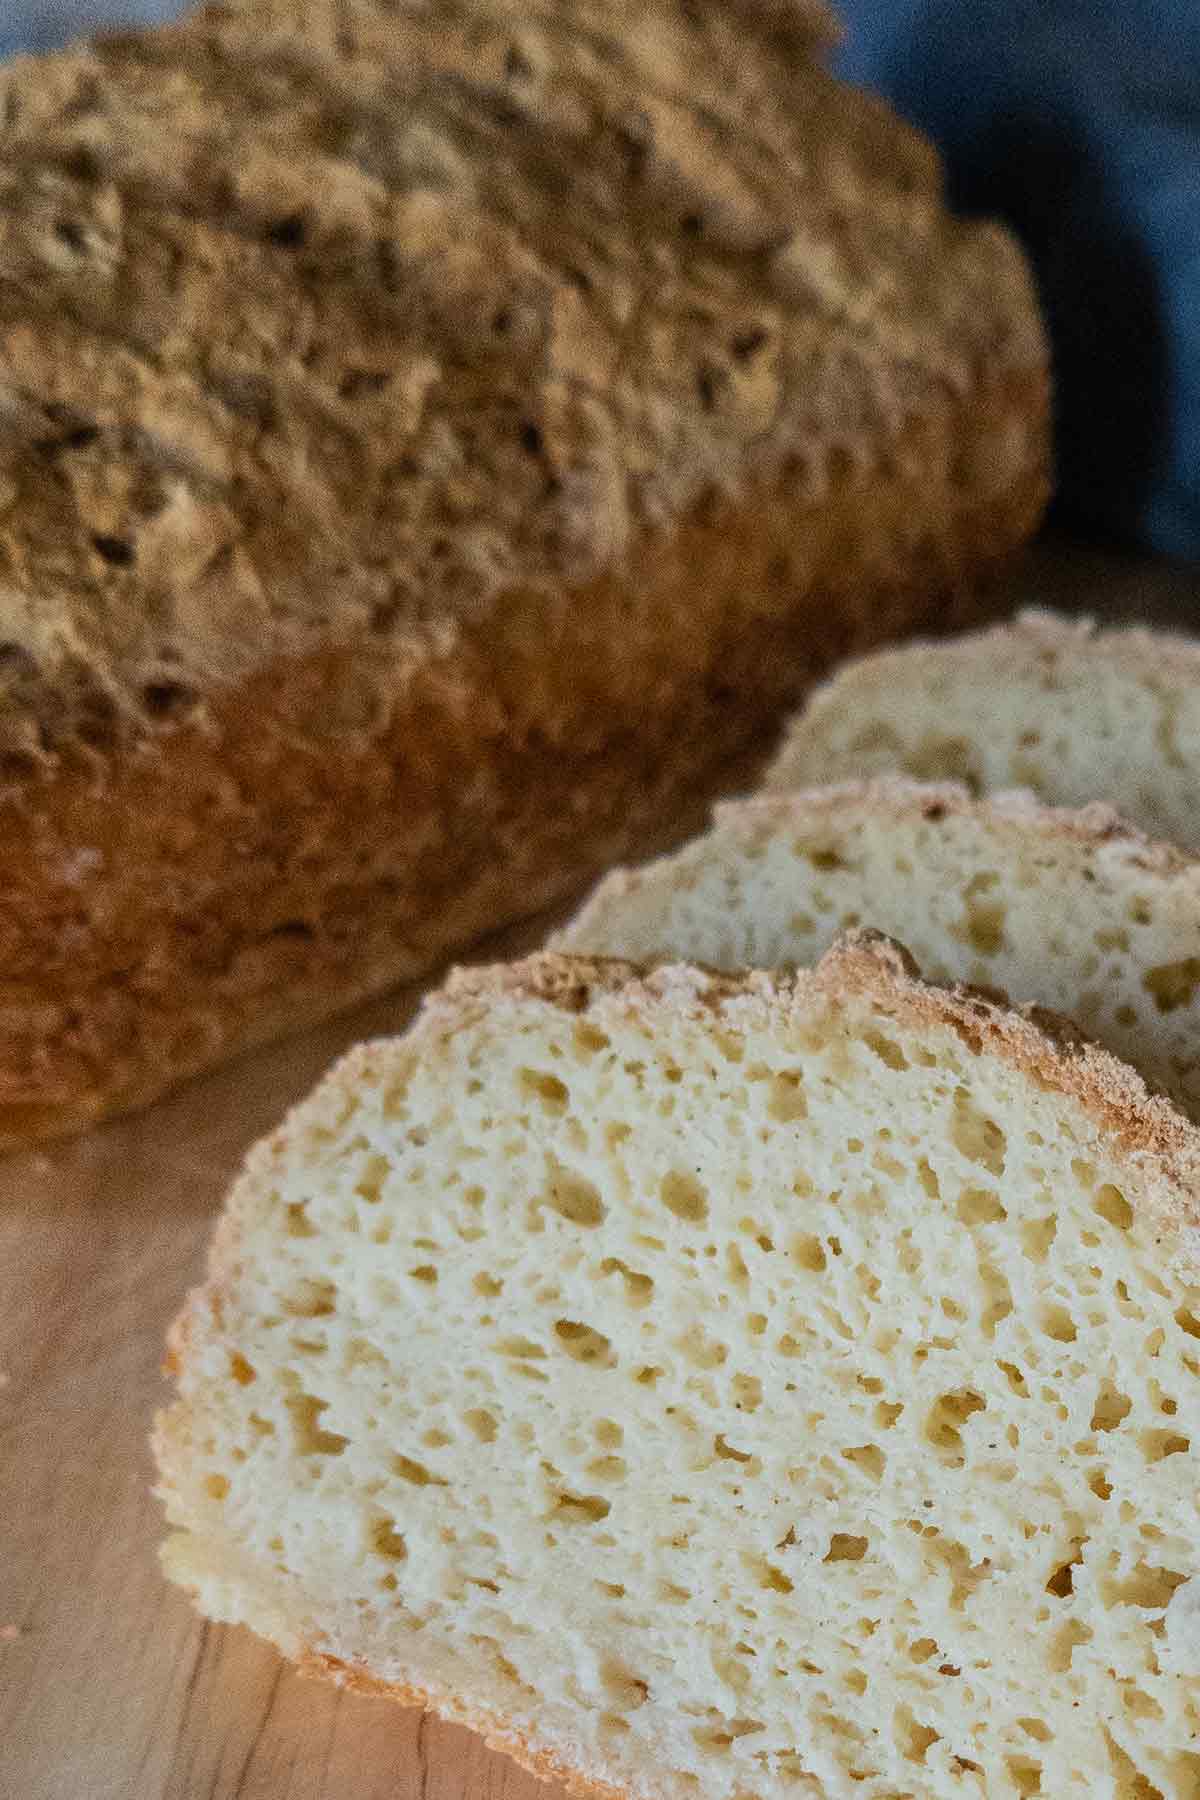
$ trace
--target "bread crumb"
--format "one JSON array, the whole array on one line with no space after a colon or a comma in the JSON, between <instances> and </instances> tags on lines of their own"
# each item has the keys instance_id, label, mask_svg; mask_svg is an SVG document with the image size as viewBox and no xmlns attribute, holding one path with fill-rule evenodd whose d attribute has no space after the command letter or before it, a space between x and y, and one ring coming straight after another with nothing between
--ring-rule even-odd
<instances>
[{"instance_id":1,"label":"bread crumb","mask_svg":"<svg viewBox=\"0 0 1200 1800\"><path fill-rule=\"evenodd\" d=\"M736 975L545 954L516 965L459 971L403 1040L361 1046L250 1160L217 1236L208 1288L193 1295L171 1338L180 1398L157 1422L156 1454L171 1525L163 1565L211 1616L256 1626L313 1673L444 1708L546 1773L569 1742L577 1787L708 1800L776 1800L820 1768L824 1792L961 1797L961 1769L985 1771L987 1796L1188 1792L1199 1628L1194 1448L1200 1441L1200 1281L1191 1281L1200 1133L1121 1064L1051 1020L920 982L900 947L865 933L839 942L815 969Z\"/></svg>"}]
</instances>

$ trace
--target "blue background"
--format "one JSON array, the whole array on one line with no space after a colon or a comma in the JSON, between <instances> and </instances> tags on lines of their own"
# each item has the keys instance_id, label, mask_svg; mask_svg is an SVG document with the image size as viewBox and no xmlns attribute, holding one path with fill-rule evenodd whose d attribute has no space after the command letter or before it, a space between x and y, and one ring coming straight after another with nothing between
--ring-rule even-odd
<instances>
[{"instance_id":1,"label":"blue background","mask_svg":"<svg viewBox=\"0 0 1200 1800\"><path fill-rule=\"evenodd\" d=\"M0 56L10 55L20 50L53 48L101 23L110 22L146 23L169 17L183 8L160 0L0 0Z\"/></svg>"}]
</instances>

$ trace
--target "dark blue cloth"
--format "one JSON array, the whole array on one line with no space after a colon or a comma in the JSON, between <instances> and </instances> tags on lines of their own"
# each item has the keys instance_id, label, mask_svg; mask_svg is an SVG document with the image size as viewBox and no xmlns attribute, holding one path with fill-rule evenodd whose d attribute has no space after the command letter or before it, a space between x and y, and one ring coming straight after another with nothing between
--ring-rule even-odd
<instances>
[{"instance_id":1,"label":"dark blue cloth","mask_svg":"<svg viewBox=\"0 0 1200 1800\"><path fill-rule=\"evenodd\" d=\"M848 33L837 59L838 72L878 90L937 142L947 160L951 198L962 210L999 215L1011 224L1030 252L1050 325L1057 383L1059 508L1093 534L1138 540L1168 554L1200 561L1200 0L837 0Z\"/></svg>"},{"instance_id":2,"label":"dark blue cloth","mask_svg":"<svg viewBox=\"0 0 1200 1800\"><path fill-rule=\"evenodd\" d=\"M72 39L104 25L153 23L174 16L182 10L185 0L0 0L0 58L24 51L41 51L56 48Z\"/></svg>"}]
</instances>

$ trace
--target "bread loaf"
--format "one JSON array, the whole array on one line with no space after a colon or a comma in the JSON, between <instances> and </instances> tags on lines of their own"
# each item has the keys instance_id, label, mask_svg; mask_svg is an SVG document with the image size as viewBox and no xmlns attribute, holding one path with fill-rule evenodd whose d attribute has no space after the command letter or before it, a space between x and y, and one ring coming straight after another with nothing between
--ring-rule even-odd
<instances>
[{"instance_id":1,"label":"bread loaf","mask_svg":"<svg viewBox=\"0 0 1200 1800\"><path fill-rule=\"evenodd\" d=\"M1195 1449L1200 1420L1199 1134L1128 1069L1052 1022L920 983L896 950L868 941L836 949L813 974L725 976L551 957L458 978L404 1041L363 1047L251 1159L218 1232L208 1284L193 1299L173 1339L179 1398L160 1423L157 1450L173 1535L166 1565L212 1618L246 1621L315 1672L467 1720L539 1772L566 1775L580 1792L702 1800L800 1795L908 1800L1192 1794L1200 1771L1200 1556Z\"/></svg>"},{"instance_id":2,"label":"bread loaf","mask_svg":"<svg viewBox=\"0 0 1200 1800\"><path fill-rule=\"evenodd\" d=\"M691 960L724 970L813 963L845 929L871 926L903 941L931 979L997 987L1017 1001L1036 1001L1066 1014L1200 1119L1200 862L1167 844L1153 843L1099 803L1077 812L1041 806L1026 793L972 799L960 784L918 784L896 777L723 804L708 835L640 869L614 871L553 943L562 951L649 961Z\"/></svg>"},{"instance_id":3,"label":"bread loaf","mask_svg":"<svg viewBox=\"0 0 1200 1800\"><path fill-rule=\"evenodd\" d=\"M1200 645L1186 637L1141 629L1098 629L1094 623L1030 610L1014 622L942 644L919 643L850 663L812 697L790 727L765 780L768 791L783 791L897 771L922 779L958 778L980 792L1023 786L1053 805L1076 807L1101 799L1152 836L1200 850Z\"/></svg>"},{"instance_id":4,"label":"bread loaf","mask_svg":"<svg viewBox=\"0 0 1200 1800\"><path fill-rule=\"evenodd\" d=\"M515 9L499 0L380 7L362 0L209 5L182 24L0 69L0 1145L64 1129L141 1100L236 1049L427 969L450 947L567 892L702 795L836 653L971 614L968 590L1030 531L1046 495L1045 349L1023 261L999 229L948 217L932 150L874 100L836 85L819 62L831 21L818 0L567 1Z\"/></svg>"}]
</instances>

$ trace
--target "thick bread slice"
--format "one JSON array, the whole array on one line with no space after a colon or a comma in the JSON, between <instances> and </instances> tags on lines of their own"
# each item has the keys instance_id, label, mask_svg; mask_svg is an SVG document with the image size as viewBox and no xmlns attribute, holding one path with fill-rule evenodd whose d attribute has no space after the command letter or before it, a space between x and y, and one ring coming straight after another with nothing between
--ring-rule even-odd
<instances>
[{"instance_id":1,"label":"thick bread slice","mask_svg":"<svg viewBox=\"0 0 1200 1800\"><path fill-rule=\"evenodd\" d=\"M903 941L930 979L997 987L1016 1001L1035 1001L1065 1013L1200 1119L1200 861L1166 844L1153 843L1100 803L1076 812L1043 807L1023 793L974 800L960 784L924 784L894 778L730 803L717 808L713 829L678 852L635 870L614 871L552 944L562 951L653 961L686 959L724 970L814 963L842 930L873 927Z\"/></svg>"},{"instance_id":2,"label":"thick bread slice","mask_svg":"<svg viewBox=\"0 0 1200 1800\"><path fill-rule=\"evenodd\" d=\"M1200 850L1200 644L1191 639L1137 628L1109 629L1031 609L1011 623L941 644L918 642L851 662L816 692L791 724L763 785L777 793L897 771L921 779L957 779L980 791L1026 788L1050 804L1077 807L1101 799L1150 835Z\"/></svg>"},{"instance_id":3,"label":"thick bread slice","mask_svg":"<svg viewBox=\"0 0 1200 1800\"><path fill-rule=\"evenodd\" d=\"M644 1800L822 1795L841 1799L1191 1795L1200 1776L1200 1240L1200 1134L1127 1068L1052 1021L923 984L896 948L867 938L835 949L813 973L729 976L549 956L457 977L404 1040L362 1047L251 1158L217 1233L209 1278L175 1328L172 1358L180 1396L158 1425L157 1454L173 1534L166 1565L212 1618L246 1621L315 1671L470 1721L535 1768Z\"/></svg>"},{"instance_id":4,"label":"thick bread slice","mask_svg":"<svg viewBox=\"0 0 1200 1800\"><path fill-rule=\"evenodd\" d=\"M1046 349L1021 254L1000 229L947 216L932 149L873 99L835 83L819 59L834 30L821 0L552 0L514 8L508 0L247 0L202 8L181 25L0 68L0 1147L131 1105L227 1054L434 965L448 948L563 895L679 818L838 655L903 632L981 616L968 590L1032 529L1047 493Z\"/></svg>"}]
</instances>

